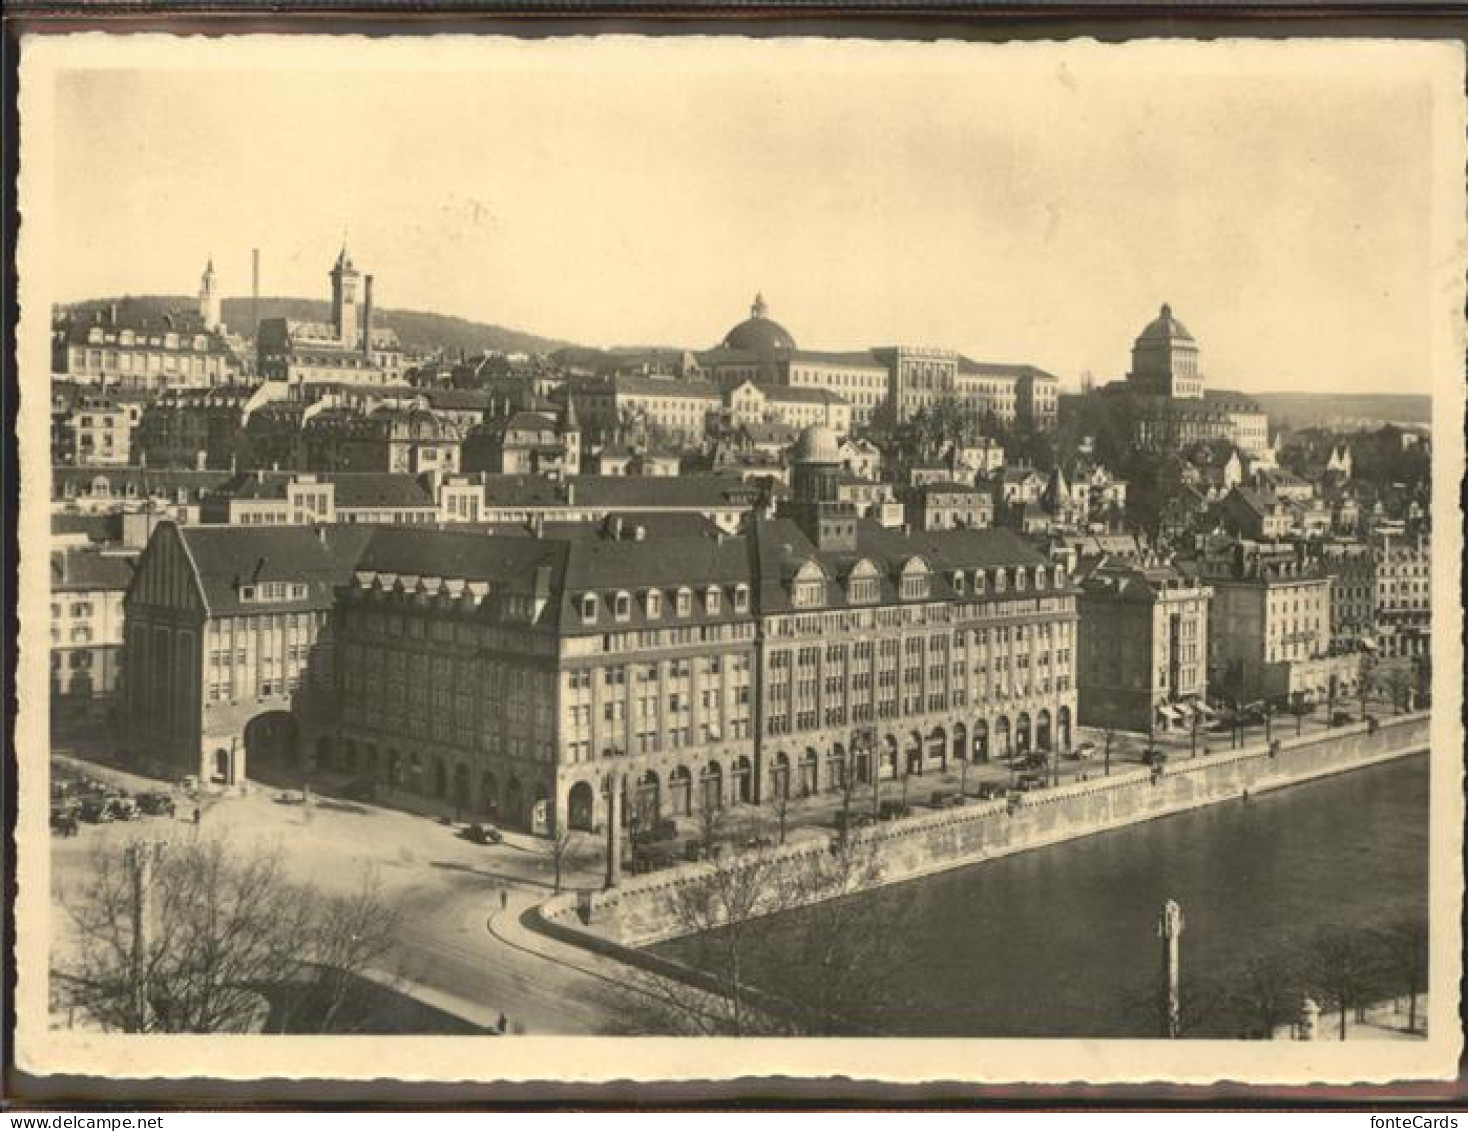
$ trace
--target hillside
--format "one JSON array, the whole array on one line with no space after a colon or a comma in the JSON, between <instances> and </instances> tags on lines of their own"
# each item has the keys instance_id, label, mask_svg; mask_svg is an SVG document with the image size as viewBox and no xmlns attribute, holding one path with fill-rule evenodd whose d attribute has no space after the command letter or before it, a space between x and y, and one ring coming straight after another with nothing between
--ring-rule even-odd
<instances>
[{"instance_id":1,"label":"hillside","mask_svg":"<svg viewBox=\"0 0 1468 1131\"><path fill-rule=\"evenodd\" d=\"M444 350L455 357L461 350L470 355L482 351L545 353L564 347L569 343L503 327L440 314L384 308L374 311L374 322L394 329L405 347L412 351ZM330 303L324 300L263 295L259 301L260 318L283 317L327 322L330 316ZM116 299L102 298L67 305L70 309L85 311L106 307L114 301L132 306L161 311L174 308L195 310L197 299L185 296L147 295ZM251 301L248 297L224 299L223 316L227 326L242 333L249 329Z\"/></svg>"},{"instance_id":2,"label":"hillside","mask_svg":"<svg viewBox=\"0 0 1468 1131\"><path fill-rule=\"evenodd\" d=\"M1415 394L1353 394L1286 392L1254 394L1275 423L1287 421L1294 429L1360 420L1391 422L1402 424L1429 424L1431 420L1431 396Z\"/></svg>"}]
</instances>

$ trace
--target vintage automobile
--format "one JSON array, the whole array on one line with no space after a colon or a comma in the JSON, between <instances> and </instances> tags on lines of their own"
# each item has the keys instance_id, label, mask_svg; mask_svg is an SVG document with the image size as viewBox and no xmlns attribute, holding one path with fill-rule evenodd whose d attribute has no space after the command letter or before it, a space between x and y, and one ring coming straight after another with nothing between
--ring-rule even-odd
<instances>
[{"instance_id":1,"label":"vintage automobile","mask_svg":"<svg viewBox=\"0 0 1468 1131\"><path fill-rule=\"evenodd\" d=\"M112 820L123 821L130 821L139 819L142 814L137 804L132 797L118 796L109 799L107 803Z\"/></svg>"},{"instance_id":2,"label":"vintage automobile","mask_svg":"<svg viewBox=\"0 0 1468 1131\"><path fill-rule=\"evenodd\" d=\"M77 813L80 819L89 823L103 823L113 821L115 817L110 801L107 797L99 794L91 794L82 798L79 803Z\"/></svg>"},{"instance_id":3,"label":"vintage automobile","mask_svg":"<svg viewBox=\"0 0 1468 1131\"><path fill-rule=\"evenodd\" d=\"M1044 775L1035 773L1026 773L1019 776L1015 785L1020 792L1031 792L1045 788L1047 781Z\"/></svg>"},{"instance_id":4,"label":"vintage automobile","mask_svg":"<svg viewBox=\"0 0 1468 1131\"><path fill-rule=\"evenodd\" d=\"M135 799L138 809L145 815L174 817L176 810L175 800L171 794L161 791L150 791L137 794Z\"/></svg>"},{"instance_id":5,"label":"vintage automobile","mask_svg":"<svg viewBox=\"0 0 1468 1131\"><path fill-rule=\"evenodd\" d=\"M52 832L65 837L77 836L79 832L79 825L76 812L72 806L60 805L51 808L50 827Z\"/></svg>"},{"instance_id":6,"label":"vintage automobile","mask_svg":"<svg viewBox=\"0 0 1468 1131\"><path fill-rule=\"evenodd\" d=\"M503 839L502 833L492 826L479 823L472 823L463 830L462 836L471 843L488 845L501 843Z\"/></svg>"},{"instance_id":7,"label":"vintage automobile","mask_svg":"<svg viewBox=\"0 0 1468 1131\"><path fill-rule=\"evenodd\" d=\"M1007 794L1007 787L1001 784L993 782L983 782L978 787L976 794L979 799L1003 799Z\"/></svg>"},{"instance_id":8,"label":"vintage automobile","mask_svg":"<svg viewBox=\"0 0 1468 1131\"><path fill-rule=\"evenodd\" d=\"M878 819L883 821L897 819L909 816L911 812L911 807L899 801L885 800L880 803L878 814Z\"/></svg>"},{"instance_id":9,"label":"vintage automobile","mask_svg":"<svg viewBox=\"0 0 1468 1131\"><path fill-rule=\"evenodd\" d=\"M1098 749L1095 743L1090 741L1083 741L1074 748L1073 755L1076 760L1089 760L1097 757Z\"/></svg>"}]
</instances>

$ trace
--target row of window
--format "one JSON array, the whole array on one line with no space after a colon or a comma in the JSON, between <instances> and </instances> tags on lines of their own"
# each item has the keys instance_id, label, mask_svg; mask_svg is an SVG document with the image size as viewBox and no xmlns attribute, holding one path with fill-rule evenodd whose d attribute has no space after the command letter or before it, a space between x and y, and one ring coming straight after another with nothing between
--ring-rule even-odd
<instances>
[{"instance_id":1,"label":"row of window","mask_svg":"<svg viewBox=\"0 0 1468 1131\"><path fill-rule=\"evenodd\" d=\"M650 589L641 594L642 614L649 619L660 619L665 613L665 594L660 589ZM611 595L608 604L614 620L624 622L631 619L634 597L629 591L621 590ZM724 590L717 586L709 586L702 593L703 613L708 616L720 616L724 608ZM582 595L579 601L579 609L583 623L592 624L598 620L601 600L598 594L589 592ZM684 586L673 593L673 612L678 617L687 617L693 614L694 591ZM747 613L749 609L749 586L741 582L733 588L732 608L735 613Z\"/></svg>"}]
</instances>

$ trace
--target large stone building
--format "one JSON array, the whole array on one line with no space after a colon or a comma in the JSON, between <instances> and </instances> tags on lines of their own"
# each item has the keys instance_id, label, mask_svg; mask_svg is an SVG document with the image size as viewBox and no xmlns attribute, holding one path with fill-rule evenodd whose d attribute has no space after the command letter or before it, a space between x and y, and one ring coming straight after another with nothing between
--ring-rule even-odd
<instances>
[{"instance_id":1,"label":"large stone building","mask_svg":"<svg viewBox=\"0 0 1468 1131\"><path fill-rule=\"evenodd\" d=\"M100 307L63 314L53 322L52 376L90 384L149 391L205 388L239 381L242 370L240 358L220 325L189 311L163 310L139 300L125 299Z\"/></svg>"},{"instance_id":2,"label":"large stone building","mask_svg":"<svg viewBox=\"0 0 1468 1131\"><path fill-rule=\"evenodd\" d=\"M580 424L587 434L600 441L648 426L663 433L669 441L696 444L705 436L711 420L717 419L722 407L722 399L716 386L704 379L622 375L574 381L567 391Z\"/></svg>"},{"instance_id":3,"label":"large stone building","mask_svg":"<svg viewBox=\"0 0 1468 1131\"><path fill-rule=\"evenodd\" d=\"M1431 539L1424 531L1411 534L1392 535L1381 533L1372 537L1372 549L1375 566L1374 592L1375 600L1375 644L1385 656L1425 656L1430 650Z\"/></svg>"},{"instance_id":4,"label":"large stone building","mask_svg":"<svg viewBox=\"0 0 1468 1131\"><path fill-rule=\"evenodd\" d=\"M362 526L178 526L167 522L158 526L142 555L124 599L125 749L141 763L194 776L205 786L236 787L244 784L252 757L295 759L300 728L334 705L335 668L329 622L338 587L350 582L353 568L373 528Z\"/></svg>"},{"instance_id":5,"label":"large stone building","mask_svg":"<svg viewBox=\"0 0 1468 1131\"><path fill-rule=\"evenodd\" d=\"M1156 318L1146 326L1133 344L1131 369L1125 380L1104 385L1100 391L1126 418L1134 443L1143 450L1164 452L1180 450L1202 441L1228 440L1250 458L1269 450L1268 416L1257 402L1239 392L1206 389L1200 366L1198 343L1165 303Z\"/></svg>"},{"instance_id":6,"label":"large stone building","mask_svg":"<svg viewBox=\"0 0 1468 1131\"><path fill-rule=\"evenodd\" d=\"M1344 650L1333 644L1331 574L1314 562L1240 558L1230 563L1203 567L1202 576L1215 592L1210 611L1209 685L1226 700L1286 703L1298 692L1321 702L1353 694L1360 676L1360 656L1353 650Z\"/></svg>"},{"instance_id":7,"label":"large stone building","mask_svg":"<svg viewBox=\"0 0 1468 1131\"><path fill-rule=\"evenodd\" d=\"M1171 565L1152 565L1103 558L1086 566L1078 575L1080 636L1077 678L1080 722L1085 726L1148 733L1188 728L1206 717L1209 609L1212 592L1208 585L1184 575Z\"/></svg>"},{"instance_id":8,"label":"large stone building","mask_svg":"<svg viewBox=\"0 0 1468 1131\"><path fill-rule=\"evenodd\" d=\"M403 352L395 330L374 325L373 276L360 273L344 245L331 270L331 322L325 323L285 318L261 319L257 332L258 370L262 377L298 385L325 383L390 385L401 380L405 370Z\"/></svg>"},{"instance_id":9,"label":"large stone building","mask_svg":"<svg viewBox=\"0 0 1468 1131\"><path fill-rule=\"evenodd\" d=\"M1075 595L1063 572L1007 531L946 531L907 536L862 519L838 497L841 459L834 434L815 428L801 439L795 500L777 517L754 510L743 532L639 538L635 527L609 524L595 535L533 536L382 528L344 540L344 528L158 530L128 597L128 668L144 674L129 690L140 739L225 785L239 781L249 758L295 750L325 766L369 776L389 798L476 811L537 831L597 823L609 781L633 820L834 789L847 773L864 783L945 767L951 760L1070 745L1074 720Z\"/></svg>"},{"instance_id":10,"label":"large stone building","mask_svg":"<svg viewBox=\"0 0 1468 1131\"><path fill-rule=\"evenodd\" d=\"M64 733L69 727L85 719L105 718L112 708L119 683L120 657L123 641L123 596L133 574L133 559L129 556L91 549L69 548L51 553L51 689L53 730Z\"/></svg>"}]
</instances>

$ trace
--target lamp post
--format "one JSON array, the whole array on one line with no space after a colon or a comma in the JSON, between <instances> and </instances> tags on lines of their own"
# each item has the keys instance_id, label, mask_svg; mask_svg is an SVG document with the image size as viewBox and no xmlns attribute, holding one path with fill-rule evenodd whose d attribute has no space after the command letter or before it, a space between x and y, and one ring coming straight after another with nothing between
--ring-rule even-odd
<instances>
[{"instance_id":1,"label":"lamp post","mask_svg":"<svg viewBox=\"0 0 1468 1131\"><path fill-rule=\"evenodd\" d=\"M1157 929L1161 944L1161 981L1160 1010L1161 1034L1164 1038L1175 1039L1180 1035L1180 937L1185 925L1180 905L1175 900L1167 900L1160 912Z\"/></svg>"}]
</instances>

